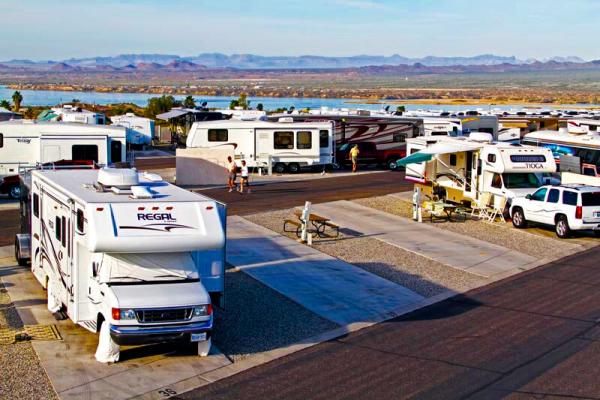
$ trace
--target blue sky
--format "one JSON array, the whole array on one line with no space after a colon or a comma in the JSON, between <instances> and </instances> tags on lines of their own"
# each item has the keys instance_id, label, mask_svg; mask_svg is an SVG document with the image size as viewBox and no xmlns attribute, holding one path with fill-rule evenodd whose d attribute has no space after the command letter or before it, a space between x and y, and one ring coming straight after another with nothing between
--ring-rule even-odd
<instances>
[{"instance_id":1,"label":"blue sky","mask_svg":"<svg viewBox=\"0 0 600 400\"><path fill-rule=\"evenodd\" d=\"M156 53L192 55L204 52L247 53L266 55L292 55L311 54L335 56L365 54L420 56L467 56L486 53L541 58L559 55L576 55L586 59L600 59L600 47L597 40L600 34L600 0L547 0L365 0L134 0L0 0L0 12L4 34L0 36L0 59L25 58L38 60L129 53Z\"/></svg>"}]
</instances>

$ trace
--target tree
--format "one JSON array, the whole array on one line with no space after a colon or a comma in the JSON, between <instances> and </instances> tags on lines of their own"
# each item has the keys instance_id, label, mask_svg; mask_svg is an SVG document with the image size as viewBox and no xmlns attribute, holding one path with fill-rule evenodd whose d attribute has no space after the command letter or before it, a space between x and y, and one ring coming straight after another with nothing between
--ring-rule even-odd
<instances>
[{"instance_id":1,"label":"tree","mask_svg":"<svg viewBox=\"0 0 600 400\"><path fill-rule=\"evenodd\" d=\"M232 110L233 110L237 107L239 107L239 100L235 99L234 99L230 101L229 109Z\"/></svg>"},{"instance_id":2,"label":"tree","mask_svg":"<svg viewBox=\"0 0 600 400\"><path fill-rule=\"evenodd\" d=\"M14 102L14 106L13 108L15 112L18 112L20 109L21 104L23 100L23 97L19 91L15 91L12 96L13 104Z\"/></svg>"},{"instance_id":3,"label":"tree","mask_svg":"<svg viewBox=\"0 0 600 400\"><path fill-rule=\"evenodd\" d=\"M196 104L194 99L193 96L189 95L187 96L186 96L183 102L183 107L192 109L196 107Z\"/></svg>"},{"instance_id":4,"label":"tree","mask_svg":"<svg viewBox=\"0 0 600 400\"><path fill-rule=\"evenodd\" d=\"M256 109L259 111L263 111L264 109L264 107L262 103L258 103Z\"/></svg>"},{"instance_id":5,"label":"tree","mask_svg":"<svg viewBox=\"0 0 600 400\"><path fill-rule=\"evenodd\" d=\"M148 104L146 108L146 115L151 118L155 118L157 114L160 114L169 111L174 107L181 105L181 102L176 101L174 97L170 95L163 95L163 96L151 98L148 100Z\"/></svg>"},{"instance_id":6,"label":"tree","mask_svg":"<svg viewBox=\"0 0 600 400\"><path fill-rule=\"evenodd\" d=\"M4 108L8 110L12 109L11 108L11 105L9 101L5 99L4 99L0 101L0 107Z\"/></svg>"},{"instance_id":7,"label":"tree","mask_svg":"<svg viewBox=\"0 0 600 400\"><path fill-rule=\"evenodd\" d=\"M406 111L405 106L397 106L396 113L401 115L402 114Z\"/></svg>"},{"instance_id":8,"label":"tree","mask_svg":"<svg viewBox=\"0 0 600 400\"><path fill-rule=\"evenodd\" d=\"M241 93L238 99L231 100L230 105L230 109L235 109L236 107L240 107L244 110L248 110L249 108L250 102L247 98L247 94L245 93Z\"/></svg>"}]
</instances>

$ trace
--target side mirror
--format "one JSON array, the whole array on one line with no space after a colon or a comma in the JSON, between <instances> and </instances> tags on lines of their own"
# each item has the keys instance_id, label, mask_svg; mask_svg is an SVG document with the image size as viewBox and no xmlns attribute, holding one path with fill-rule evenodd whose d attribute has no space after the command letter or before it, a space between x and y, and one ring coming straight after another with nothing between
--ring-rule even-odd
<instances>
[{"instance_id":1,"label":"side mirror","mask_svg":"<svg viewBox=\"0 0 600 400\"><path fill-rule=\"evenodd\" d=\"M526 199L531 200L532 196L531 194L527 194L525 197Z\"/></svg>"}]
</instances>

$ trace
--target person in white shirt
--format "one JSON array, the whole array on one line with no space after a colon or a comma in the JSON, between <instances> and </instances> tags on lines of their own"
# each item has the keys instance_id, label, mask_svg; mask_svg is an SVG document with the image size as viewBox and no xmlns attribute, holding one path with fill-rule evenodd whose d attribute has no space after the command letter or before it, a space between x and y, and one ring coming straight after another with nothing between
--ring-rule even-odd
<instances>
[{"instance_id":1,"label":"person in white shirt","mask_svg":"<svg viewBox=\"0 0 600 400\"><path fill-rule=\"evenodd\" d=\"M250 193L249 176L249 172L248 167L245 160L242 160L241 173L240 189L239 190L242 194L244 190L244 186L248 187L247 188L247 193Z\"/></svg>"},{"instance_id":2,"label":"person in white shirt","mask_svg":"<svg viewBox=\"0 0 600 400\"><path fill-rule=\"evenodd\" d=\"M228 166L227 164L228 174L228 179L227 183L229 190L229 192L232 192L235 186L237 167L231 156L228 156L227 161L228 159Z\"/></svg>"}]
</instances>

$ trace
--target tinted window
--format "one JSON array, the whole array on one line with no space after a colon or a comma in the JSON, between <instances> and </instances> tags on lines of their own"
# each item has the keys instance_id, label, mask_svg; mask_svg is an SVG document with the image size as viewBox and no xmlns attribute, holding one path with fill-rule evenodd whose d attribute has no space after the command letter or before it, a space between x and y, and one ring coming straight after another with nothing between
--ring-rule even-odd
<instances>
[{"instance_id":1,"label":"tinted window","mask_svg":"<svg viewBox=\"0 0 600 400\"><path fill-rule=\"evenodd\" d=\"M77 221L76 219L77 231L78 231L82 233L84 232L84 219L85 221L83 210L79 209L77 211Z\"/></svg>"},{"instance_id":2,"label":"tinted window","mask_svg":"<svg viewBox=\"0 0 600 400\"><path fill-rule=\"evenodd\" d=\"M300 131L298 132L297 133L297 149L308 149L312 148L312 132L308 131Z\"/></svg>"},{"instance_id":3,"label":"tinted window","mask_svg":"<svg viewBox=\"0 0 600 400\"><path fill-rule=\"evenodd\" d=\"M0 148L4 147L3 146L3 135L4 134L0 133Z\"/></svg>"},{"instance_id":4,"label":"tinted window","mask_svg":"<svg viewBox=\"0 0 600 400\"><path fill-rule=\"evenodd\" d=\"M320 148L325 148L329 147L329 131L327 130L320 130L319 136L320 140Z\"/></svg>"},{"instance_id":5,"label":"tinted window","mask_svg":"<svg viewBox=\"0 0 600 400\"><path fill-rule=\"evenodd\" d=\"M288 131L278 132L274 132L274 149L294 149L293 138L293 132Z\"/></svg>"},{"instance_id":6,"label":"tinted window","mask_svg":"<svg viewBox=\"0 0 600 400\"><path fill-rule=\"evenodd\" d=\"M113 163L117 163L122 161L122 143L119 141L113 140L115 141L111 141L111 162Z\"/></svg>"},{"instance_id":7,"label":"tinted window","mask_svg":"<svg viewBox=\"0 0 600 400\"><path fill-rule=\"evenodd\" d=\"M524 155L511 155L509 159L513 162L538 162L536 163L545 162L547 158L543 155L526 155L522 154Z\"/></svg>"},{"instance_id":8,"label":"tinted window","mask_svg":"<svg viewBox=\"0 0 600 400\"><path fill-rule=\"evenodd\" d=\"M226 129L208 129L208 141L211 142L224 142L228 141L228 130Z\"/></svg>"},{"instance_id":9,"label":"tinted window","mask_svg":"<svg viewBox=\"0 0 600 400\"><path fill-rule=\"evenodd\" d=\"M488 154L487 161L491 163L495 163L496 161L496 155L494 154Z\"/></svg>"},{"instance_id":10,"label":"tinted window","mask_svg":"<svg viewBox=\"0 0 600 400\"><path fill-rule=\"evenodd\" d=\"M55 235L56 239L60 241L62 236L62 225L60 217L56 216L55 219Z\"/></svg>"},{"instance_id":11,"label":"tinted window","mask_svg":"<svg viewBox=\"0 0 600 400\"><path fill-rule=\"evenodd\" d=\"M72 160L87 160L91 161L98 162L98 145L72 145Z\"/></svg>"},{"instance_id":12,"label":"tinted window","mask_svg":"<svg viewBox=\"0 0 600 400\"><path fill-rule=\"evenodd\" d=\"M67 218L63 217L61 219L61 243L64 248L66 245L66 219Z\"/></svg>"},{"instance_id":13,"label":"tinted window","mask_svg":"<svg viewBox=\"0 0 600 400\"><path fill-rule=\"evenodd\" d=\"M547 192L547 188L540 188L542 189L538 189L535 193L531 195L531 200L540 201L544 201Z\"/></svg>"},{"instance_id":14,"label":"tinted window","mask_svg":"<svg viewBox=\"0 0 600 400\"><path fill-rule=\"evenodd\" d=\"M542 185L538 176L534 173L503 173L503 179L505 187L509 189L516 189L529 188L527 189L537 188Z\"/></svg>"},{"instance_id":15,"label":"tinted window","mask_svg":"<svg viewBox=\"0 0 600 400\"><path fill-rule=\"evenodd\" d=\"M567 191L563 191L563 204L568 205L576 206L577 205L578 195L576 192Z\"/></svg>"},{"instance_id":16,"label":"tinted window","mask_svg":"<svg viewBox=\"0 0 600 400\"><path fill-rule=\"evenodd\" d=\"M589 193L582 193L582 205L585 206L600 206L600 192L593 192Z\"/></svg>"},{"instance_id":17,"label":"tinted window","mask_svg":"<svg viewBox=\"0 0 600 400\"><path fill-rule=\"evenodd\" d=\"M457 164L457 155L455 154L450 154L450 165L452 166L456 166Z\"/></svg>"},{"instance_id":18,"label":"tinted window","mask_svg":"<svg viewBox=\"0 0 600 400\"><path fill-rule=\"evenodd\" d=\"M393 141L396 142L401 142L401 143L406 141L406 134L402 133L394 133L393 137ZM445 131L444 134L445 135L446 135Z\"/></svg>"},{"instance_id":19,"label":"tinted window","mask_svg":"<svg viewBox=\"0 0 600 400\"><path fill-rule=\"evenodd\" d=\"M560 192L558 189L551 189L548 195L548 197L546 201L550 203L558 203Z\"/></svg>"},{"instance_id":20,"label":"tinted window","mask_svg":"<svg viewBox=\"0 0 600 400\"><path fill-rule=\"evenodd\" d=\"M36 193L34 193L33 196L33 202L32 206L33 210L33 215L37 218L39 218L39 195Z\"/></svg>"}]
</instances>

